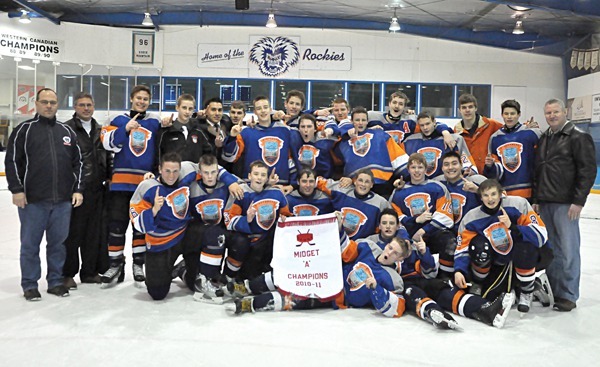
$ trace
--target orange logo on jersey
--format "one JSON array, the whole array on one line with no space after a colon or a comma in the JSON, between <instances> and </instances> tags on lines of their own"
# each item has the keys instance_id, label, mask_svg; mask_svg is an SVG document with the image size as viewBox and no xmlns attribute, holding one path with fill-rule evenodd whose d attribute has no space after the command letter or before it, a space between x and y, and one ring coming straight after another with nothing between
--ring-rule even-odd
<instances>
[{"instance_id":1,"label":"orange logo on jersey","mask_svg":"<svg viewBox=\"0 0 600 367\"><path fill-rule=\"evenodd\" d=\"M497 153L501 160L502 164L506 170L512 173L518 170L521 164L521 154L523 151L523 145L520 143L514 142L510 142L502 145L497 148Z\"/></svg>"},{"instance_id":2,"label":"orange logo on jersey","mask_svg":"<svg viewBox=\"0 0 600 367\"><path fill-rule=\"evenodd\" d=\"M429 209L431 201L430 195L426 193L415 193L408 196L404 199L404 203L406 207L410 210L410 216L414 217L418 216Z\"/></svg>"},{"instance_id":3,"label":"orange logo on jersey","mask_svg":"<svg viewBox=\"0 0 600 367\"><path fill-rule=\"evenodd\" d=\"M369 152L371 145L371 139L373 138L373 134L369 133L365 133L364 135L358 136L351 138L348 142L351 146L353 150L354 154L359 155L357 156L363 157Z\"/></svg>"},{"instance_id":4,"label":"orange logo on jersey","mask_svg":"<svg viewBox=\"0 0 600 367\"><path fill-rule=\"evenodd\" d=\"M259 226L260 227L265 230L269 230L274 223L276 219L277 211L279 208L279 201L271 199L263 199L253 204L253 206L256 210L256 221Z\"/></svg>"},{"instance_id":5,"label":"orange logo on jersey","mask_svg":"<svg viewBox=\"0 0 600 367\"><path fill-rule=\"evenodd\" d=\"M354 236L359 232L361 226L365 224L368 218L364 213L355 208L349 207L343 207L341 210L343 219L343 223L344 229L348 236L352 238Z\"/></svg>"},{"instance_id":6,"label":"orange logo on jersey","mask_svg":"<svg viewBox=\"0 0 600 367\"><path fill-rule=\"evenodd\" d=\"M364 286L367 278L373 277L373 273L370 267L366 264L362 262L357 262L353 267L353 268L349 273L346 280L350 287L350 291L355 291L359 289Z\"/></svg>"},{"instance_id":7,"label":"orange logo on jersey","mask_svg":"<svg viewBox=\"0 0 600 367\"><path fill-rule=\"evenodd\" d=\"M222 199L209 199L196 204L195 208L197 212L201 217L204 222L210 224L217 224L221 222L222 216L222 210L224 206L224 203Z\"/></svg>"},{"instance_id":8,"label":"orange logo on jersey","mask_svg":"<svg viewBox=\"0 0 600 367\"><path fill-rule=\"evenodd\" d=\"M319 155L320 151L315 147L311 145L302 145L298 152L298 158L301 164L306 165L311 168L314 169L316 165L316 160Z\"/></svg>"},{"instance_id":9,"label":"orange logo on jersey","mask_svg":"<svg viewBox=\"0 0 600 367\"><path fill-rule=\"evenodd\" d=\"M171 209L174 216L179 219L185 219L187 215L189 203L189 187L182 187L166 195L165 201Z\"/></svg>"},{"instance_id":10,"label":"orange logo on jersey","mask_svg":"<svg viewBox=\"0 0 600 367\"><path fill-rule=\"evenodd\" d=\"M452 211L452 212L454 219L454 223L459 223L462 218L463 214L463 208L466 203L466 197L461 194L455 193L451 193Z\"/></svg>"},{"instance_id":11,"label":"orange logo on jersey","mask_svg":"<svg viewBox=\"0 0 600 367\"><path fill-rule=\"evenodd\" d=\"M152 136L152 132L143 127L139 127L130 131L129 136L129 143L131 152L137 157L142 156L146 151L148 143Z\"/></svg>"},{"instance_id":12,"label":"orange logo on jersey","mask_svg":"<svg viewBox=\"0 0 600 367\"><path fill-rule=\"evenodd\" d=\"M502 255L505 255L509 254L512 248L513 244L512 238L508 229L505 225L499 222L495 222L486 228L483 233L490 243L496 252Z\"/></svg>"},{"instance_id":13,"label":"orange logo on jersey","mask_svg":"<svg viewBox=\"0 0 600 367\"><path fill-rule=\"evenodd\" d=\"M403 141L405 133L405 132L398 130L389 130L385 132L389 135L389 136L393 138L396 143L399 144Z\"/></svg>"},{"instance_id":14,"label":"orange logo on jersey","mask_svg":"<svg viewBox=\"0 0 600 367\"><path fill-rule=\"evenodd\" d=\"M319 208L313 205L307 204L300 204L293 207L293 212L294 216L311 216L318 215L319 213Z\"/></svg>"},{"instance_id":15,"label":"orange logo on jersey","mask_svg":"<svg viewBox=\"0 0 600 367\"><path fill-rule=\"evenodd\" d=\"M433 147L423 147L425 148L418 149L417 152L423 154L426 159L427 163L426 172L426 176L430 176L436 172L438 168L438 163L442 153L440 149Z\"/></svg>"},{"instance_id":16,"label":"orange logo on jersey","mask_svg":"<svg viewBox=\"0 0 600 367\"><path fill-rule=\"evenodd\" d=\"M264 162L271 167L272 167L278 163L280 156L280 151L283 146L283 140L277 137L273 136L267 136L257 140L262 153L262 157Z\"/></svg>"}]
</instances>

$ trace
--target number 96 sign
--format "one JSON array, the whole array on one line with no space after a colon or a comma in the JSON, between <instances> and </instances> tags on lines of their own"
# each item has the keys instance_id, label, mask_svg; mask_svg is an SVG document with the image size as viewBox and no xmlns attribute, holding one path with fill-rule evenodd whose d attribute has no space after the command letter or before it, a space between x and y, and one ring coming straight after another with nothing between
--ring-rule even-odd
<instances>
[{"instance_id":1,"label":"number 96 sign","mask_svg":"<svg viewBox=\"0 0 600 367\"><path fill-rule=\"evenodd\" d=\"M132 62L132 63L137 64L153 64L154 54L154 33L142 32L133 32Z\"/></svg>"}]
</instances>

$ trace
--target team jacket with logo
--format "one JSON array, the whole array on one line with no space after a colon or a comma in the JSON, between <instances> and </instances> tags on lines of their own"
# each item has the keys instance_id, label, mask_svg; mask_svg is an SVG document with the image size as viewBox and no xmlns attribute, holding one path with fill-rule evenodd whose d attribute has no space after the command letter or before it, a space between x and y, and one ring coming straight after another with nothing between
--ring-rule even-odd
<instances>
[{"instance_id":1,"label":"team jacket with logo","mask_svg":"<svg viewBox=\"0 0 600 367\"><path fill-rule=\"evenodd\" d=\"M357 242L349 240L346 236L342 241L342 250L344 289L345 302L347 306L358 307L373 306L386 317L401 317L405 310L405 300L402 295L404 288L402 279L395 267L381 265L376 259L382 252L381 248L374 242L364 239ZM364 282L370 277L374 277L377 283L376 289L369 289Z\"/></svg>"},{"instance_id":2,"label":"team jacket with logo","mask_svg":"<svg viewBox=\"0 0 600 367\"><path fill-rule=\"evenodd\" d=\"M390 122L386 119L387 113L376 111L368 111L368 127L380 126L395 140L397 144L401 143L412 134L421 132L421 131L416 121L416 115L411 115L403 114L398 121ZM445 124L439 123L436 126L436 131L441 134L443 131L447 131L453 134L453 130Z\"/></svg>"},{"instance_id":3,"label":"team jacket with logo","mask_svg":"<svg viewBox=\"0 0 600 367\"><path fill-rule=\"evenodd\" d=\"M452 209L454 220L453 232L457 235L459 225L463 217L472 209L482 204L478 194L476 193L466 191L463 189L464 183L462 179L461 179L454 183L443 180L443 175L441 180L439 180L447 189L449 191L452 203ZM481 175L474 175L466 178L467 180L473 182L478 186L487 179Z\"/></svg>"},{"instance_id":4,"label":"team jacket with logo","mask_svg":"<svg viewBox=\"0 0 600 367\"><path fill-rule=\"evenodd\" d=\"M233 230L250 235L258 235L253 237L253 242L263 238L276 222L280 215L291 216L286 198L280 190L275 188L265 188L262 192L257 192L251 189L248 184L243 184L244 196L242 200L231 197L226 207L225 214L225 224L228 230ZM256 209L256 217L249 223L248 223L246 214L251 205Z\"/></svg>"},{"instance_id":5,"label":"team jacket with logo","mask_svg":"<svg viewBox=\"0 0 600 367\"><path fill-rule=\"evenodd\" d=\"M343 226L345 231L351 239L365 238L376 232L378 225L379 217L382 210L391 206L383 197L370 191L365 197L357 197L355 191L354 186L343 188L339 187L339 182L330 179L326 180L319 177L317 180L317 188L326 194L331 198L333 208L341 212L343 217Z\"/></svg>"},{"instance_id":6,"label":"team jacket with logo","mask_svg":"<svg viewBox=\"0 0 600 367\"><path fill-rule=\"evenodd\" d=\"M404 148L407 154L420 153L424 155L427 161L426 172L426 177L430 179L434 179L443 175L442 170L442 163L441 156L449 150L445 145L443 136L436 132L434 132L431 137L426 137L421 133L414 134L405 139L404 144ZM455 134L451 134L457 143L453 150L460 154L463 168L469 168L476 172L478 171L462 136Z\"/></svg>"},{"instance_id":7,"label":"team jacket with logo","mask_svg":"<svg viewBox=\"0 0 600 367\"><path fill-rule=\"evenodd\" d=\"M406 166L408 158L403 148L398 145L390 136L383 131L375 129L368 129L359 135L353 138L345 138L338 144L339 155L337 151L336 155L344 161L344 176L349 177L354 177L359 169L366 168L370 168L375 178L375 184L381 184L391 179L394 174L398 175Z\"/></svg>"},{"instance_id":8,"label":"team jacket with logo","mask_svg":"<svg viewBox=\"0 0 600 367\"><path fill-rule=\"evenodd\" d=\"M538 129L529 129L519 123L511 129L505 126L493 134L490 139L489 146L489 152L494 158L496 162L492 167L485 166L483 174L489 178L496 178L502 184L508 195L519 196L526 198L531 198L535 159L535 153L538 141L542 132Z\"/></svg>"},{"instance_id":9,"label":"team jacket with logo","mask_svg":"<svg viewBox=\"0 0 600 367\"><path fill-rule=\"evenodd\" d=\"M320 190L315 189L312 195L306 196L301 195L298 190L294 190L290 194L286 195L289 209L293 216L311 216L331 213L335 210L332 205L331 198Z\"/></svg>"},{"instance_id":10,"label":"team jacket with logo","mask_svg":"<svg viewBox=\"0 0 600 367\"><path fill-rule=\"evenodd\" d=\"M395 189L390 198L391 204L398 214L401 222L412 237L422 227L427 235L431 235L440 230L452 228L454 221L452 210L452 205L449 192L444 185L437 181L429 180L423 182L415 185L409 182L400 190ZM416 218L430 208L433 215L431 221L424 223L417 223Z\"/></svg>"},{"instance_id":11,"label":"team jacket with logo","mask_svg":"<svg viewBox=\"0 0 600 367\"><path fill-rule=\"evenodd\" d=\"M497 255L496 264L507 264L512 258L512 251L514 240L520 240L530 243L539 248L546 243L548 236L546 227L541 219L526 199L514 196L509 196L502 199L502 206L511 220L512 226L508 228L498 220L498 216L503 214L499 209L495 214L491 215L483 211L481 206L474 208L466 214L460 225L454 264L455 270L467 274L469 270L470 258L468 249L471 240L477 235L485 236Z\"/></svg>"},{"instance_id":12,"label":"team jacket with logo","mask_svg":"<svg viewBox=\"0 0 600 367\"><path fill-rule=\"evenodd\" d=\"M269 174L274 168L279 178L279 184L287 184L291 182L295 182L296 167L292 154L290 143L291 142L290 129L280 121L276 121L271 123L268 127L264 127L258 124L251 128L246 127L235 137L228 136L225 141L223 149L223 159L228 162L236 162L245 153L243 169L242 175L245 179L248 175L248 169L251 163L257 160L263 161L269 168Z\"/></svg>"},{"instance_id":13,"label":"team jacket with logo","mask_svg":"<svg viewBox=\"0 0 600 367\"><path fill-rule=\"evenodd\" d=\"M334 146L337 141L337 138L324 138L317 133L313 141L305 142L302 138L301 133L295 129L291 129L291 145L293 156L297 163L298 170L305 166L310 168L316 171L317 176L331 177L333 169L333 159L331 153Z\"/></svg>"},{"instance_id":14,"label":"team jacket with logo","mask_svg":"<svg viewBox=\"0 0 600 367\"><path fill-rule=\"evenodd\" d=\"M172 186L164 185L158 178L145 180L140 183L133 195L130 202L130 218L135 229L146 234L145 238L148 251L153 252L163 251L177 244L182 238L188 223L191 218L189 213L190 197L190 190L189 186L196 178L195 170L191 164L182 165L180 179ZM159 196L163 196L165 200L163 205L155 217L152 211L158 190Z\"/></svg>"},{"instance_id":15,"label":"team jacket with logo","mask_svg":"<svg viewBox=\"0 0 600 367\"><path fill-rule=\"evenodd\" d=\"M148 114L142 119L136 120L141 126L138 128L126 133L126 124L130 121L131 117L127 114L123 114L114 118L108 126L103 127L101 137L104 148L115 153L114 162L114 167L110 190L113 191L135 191L138 185L143 179L144 174L153 170L155 162L156 152L156 136L161 126L161 123L158 117Z\"/></svg>"}]
</instances>

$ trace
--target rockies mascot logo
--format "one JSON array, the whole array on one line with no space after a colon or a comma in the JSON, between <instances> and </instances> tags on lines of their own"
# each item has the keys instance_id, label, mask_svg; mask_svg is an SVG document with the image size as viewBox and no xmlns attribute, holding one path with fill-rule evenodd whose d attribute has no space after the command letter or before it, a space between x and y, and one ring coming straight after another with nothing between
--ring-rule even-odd
<instances>
[{"instance_id":1,"label":"rockies mascot logo","mask_svg":"<svg viewBox=\"0 0 600 367\"><path fill-rule=\"evenodd\" d=\"M284 37L263 37L251 47L249 58L251 62L257 64L261 73L266 76L275 77L286 72L291 67L297 64L299 59L299 53L297 44L288 38Z\"/></svg>"}]
</instances>

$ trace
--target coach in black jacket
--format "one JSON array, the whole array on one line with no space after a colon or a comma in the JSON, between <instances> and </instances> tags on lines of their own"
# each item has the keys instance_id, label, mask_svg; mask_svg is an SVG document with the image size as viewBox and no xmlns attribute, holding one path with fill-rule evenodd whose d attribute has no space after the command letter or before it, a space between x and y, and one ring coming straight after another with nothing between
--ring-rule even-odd
<instances>
[{"instance_id":1,"label":"coach in black jacket","mask_svg":"<svg viewBox=\"0 0 600 367\"><path fill-rule=\"evenodd\" d=\"M40 242L45 231L47 243L46 247L48 292L61 297L69 295L68 289L63 285L62 270L66 252L64 242L68 235L71 205L78 207L83 201L83 173L80 151L74 131L66 125L56 121L58 102L56 93L48 88L42 88L36 95L36 116L18 125L11 134L5 160L5 166L8 185L13 197L13 204L17 205L21 226L21 247L20 252L21 284L26 300L31 301L40 300L41 296L38 290L38 281L41 276L39 252Z\"/></svg>"},{"instance_id":2,"label":"coach in black jacket","mask_svg":"<svg viewBox=\"0 0 600 367\"><path fill-rule=\"evenodd\" d=\"M69 235L66 241L67 251L65 263L63 268L64 284L70 289L77 289L77 284L73 278L79 271L79 276L82 283L100 283L99 273L105 272L108 267L108 254L104 213L108 182L112 163L112 154L104 149L100 138L101 127L93 117L94 109L93 97L86 93L81 93L74 98L75 115L65 123L75 131L83 160L85 189L83 193L84 197L84 203L72 211ZM79 250L81 254L81 270L79 266Z\"/></svg>"},{"instance_id":3,"label":"coach in black jacket","mask_svg":"<svg viewBox=\"0 0 600 367\"><path fill-rule=\"evenodd\" d=\"M553 244L554 260L546 270L555 298L554 308L560 311L569 311L576 307L576 302L579 297L580 265L580 244L579 217L596 177L595 147L591 136L578 128L571 122L567 122L565 105L561 100L553 99L545 103L544 112L549 128L539 139L535 163L535 173L533 199L535 209L539 211L548 231L549 241Z\"/></svg>"}]
</instances>

